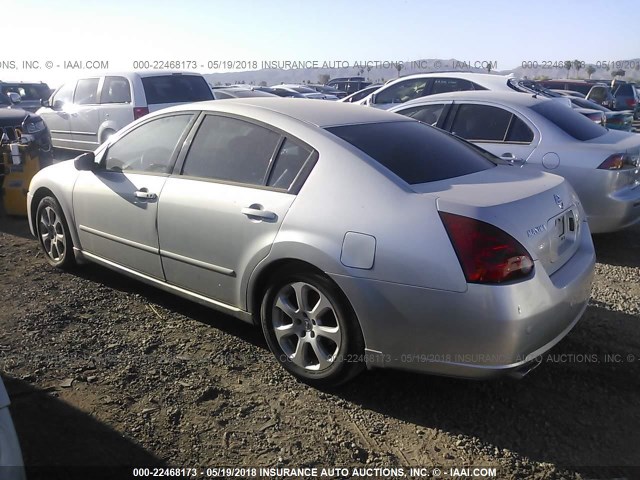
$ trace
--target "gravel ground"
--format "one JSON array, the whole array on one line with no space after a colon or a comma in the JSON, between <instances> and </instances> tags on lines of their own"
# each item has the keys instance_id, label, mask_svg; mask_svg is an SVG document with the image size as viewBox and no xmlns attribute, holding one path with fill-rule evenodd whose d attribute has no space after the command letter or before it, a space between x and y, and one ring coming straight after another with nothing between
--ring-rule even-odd
<instances>
[{"instance_id":1,"label":"gravel ground","mask_svg":"<svg viewBox=\"0 0 640 480\"><path fill-rule=\"evenodd\" d=\"M339 390L323 392L297 382L276 365L258 329L90 264L68 274L49 267L27 230L25 221L0 216L0 370L13 402L12 412L31 478L54 478L52 466L106 466L247 467L255 466L378 467L416 466L433 467L494 466L502 479L640 478L640 228L595 238L599 260L592 302L576 328L545 357L544 364L524 379L474 382L385 370L370 370ZM468 478L448 472L443 478Z\"/></svg>"}]
</instances>

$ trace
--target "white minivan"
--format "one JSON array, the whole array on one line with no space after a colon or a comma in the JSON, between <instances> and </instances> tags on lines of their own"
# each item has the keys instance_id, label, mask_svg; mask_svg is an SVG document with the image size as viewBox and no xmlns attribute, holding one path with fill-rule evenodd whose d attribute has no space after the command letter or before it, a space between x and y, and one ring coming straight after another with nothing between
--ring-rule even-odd
<instances>
[{"instance_id":1,"label":"white minivan","mask_svg":"<svg viewBox=\"0 0 640 480\"><path fill-rule=\"evenodd\" d=\"M203 76L197 73L162 71L137 71L139 72L111 73L84 77L64 84L58 88L37 112L44 120L50 130L53 146L57 148L85 151L93 151L111 135L133 121L151 112L181 103L187 103L214 99L211 88Z\"/></svg>"}]
</instances>

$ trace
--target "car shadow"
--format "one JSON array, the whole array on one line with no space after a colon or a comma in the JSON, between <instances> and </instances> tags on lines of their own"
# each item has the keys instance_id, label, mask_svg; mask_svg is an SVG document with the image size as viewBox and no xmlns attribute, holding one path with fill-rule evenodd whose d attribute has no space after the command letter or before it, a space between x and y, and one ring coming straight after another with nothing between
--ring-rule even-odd
<instances>
[{"instance_id":1,"label":"car shadow","mask_svg":"<svg viewBox=\"0 0 640 480\"><path fill-rule=\"evenodd\" d=\"M35 238L31 235L26 217L12 216L5 214L3 206L2 198L0 195L0 233L5 233L24 238L34 239Z\"/></svg>"},{"instance_id":2,"label":"car shadow","mask_svg":"<svg viewBox=\"0 0 640 480\"><path fill-rule=\"evenodd\" d=\"M162 461L131 440L87 414L56 398L55 392L39 389L24 381L15 378L2 376L12 403L10 409L14 424L20 441L28 479L67 480L75 479L130 478L132 474L132 467L155 467L164 465Z\"/></svg>"},{"instance_id":3,"label":"car shadow","mask_svg":"<svg viewBox=\"0 0 640 480\"><path fill-rule=\"evenodd\" d=\"M639 225L617 232L605 234L597 234L593 236L593 239L596 250L597 260L600 263L617 266L636 267L640 267L640 225Z\"/></svg>"},{"instance_id":4,"label":"car shadow","mask_svg":"<svg viewBox=\"0 0 640 480\"><path fill-rule=\"evenodd\" d=\"M491 381L471 381L393 371L372 370L334 393L365 408L419 426L442 430L452 435L475 437L499 450L506 449L538 462L548 462L596 478L606 475L633 477L640 474L640 425L640 362L638 317L590 305L579 324L566 338L544 356L542 365L520 381L505 378Z\"/></svg>"}]
</instances>

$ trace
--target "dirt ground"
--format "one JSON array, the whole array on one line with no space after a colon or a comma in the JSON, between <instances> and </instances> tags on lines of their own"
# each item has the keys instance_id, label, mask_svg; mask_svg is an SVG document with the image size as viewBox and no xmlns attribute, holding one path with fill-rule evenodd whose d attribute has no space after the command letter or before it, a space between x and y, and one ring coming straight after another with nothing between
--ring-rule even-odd
<instances>
[{"instance_id":1,"label":"dirt ground","mask_svg":"<svg viewBox=\"0 0 640 480\"><path fill-rule=\"evenodd\" d=\"M159 291L102 268L88 265L66 274L48 266L23 221L0 215L0 370L13 403L12 412L30 478L69 478L78 471L88 480L108 471L107 478L132 478L130 466L166 466L190 468L271 466L276 467L364 467L365 477L382 476L376 468L403 467L441 467L441 478L474 478L451 467L497 467L498 478L518 479L603 478L640 478L640 228L595 237L599 263L591 304L575 329L545 357L543 365L522 380L466 381L394 371L370 370L339 390L323 392L297 382L280 368L268 350L259 330L232 318Z\"/></svg>"}]
</instances>

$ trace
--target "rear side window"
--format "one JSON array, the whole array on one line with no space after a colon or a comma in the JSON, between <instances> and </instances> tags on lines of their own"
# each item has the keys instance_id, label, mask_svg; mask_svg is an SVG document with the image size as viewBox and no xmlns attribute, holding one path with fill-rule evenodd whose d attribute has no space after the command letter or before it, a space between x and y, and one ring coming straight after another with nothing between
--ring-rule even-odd
<instances>
[{"instance_id":1,"label":"rear side window","mask_svg":"<svg viewBox=\"0 0 640 480\"><path fill-rule=\"evenodd\" d=\"M492 168L495 164L461 141L453 136L419 122L410 121L379 123L341 126L327 128L328 131L348 142L388 169L409 184L418 184L462 176Z\"/></svg>"},{"instance_id":2,"label":"rear side window","mask_svg":"<svg viewBox=\"0 0 640 480\"><path fill-rule=\"evenodd\" d=\"M462 79L450 78L437 78L433 80L433 85L430 93L434 94L459 91L480 90L486 90L482 87L478 86L467 80Z\"/></svg>"},{"instance_id":3,"label":"rear side window","mask_svg":"<svg viewBox=\"0 0 640 480\"><path fill-rule=\"evenodd\" d=\"M92 78L90 79L82 79L78 81L74 97L74 103L81 105L88 105L97 104L97 95L99 79L97 78Z\"/></svg>"},{"instance_id":4,"label":"rear side window","mask_svg":"<svg viewBox=\"0 0 640 480\"><path fill-rule=\"evenodd\" d=\"M437 123L444 109L445 104L432 104L408 108L398 112L397 113L413 118L429 125L435 126Z\"/></svg>"},{"instance_id":5,"label":"rear side window","mask_svg":"<svg viewBox=\"0 0 640 480\"><path fill-rule=\"evenodd\" d=\"M182 173L183 175L255 185L264 185L268 167L282 136L272 131L257 125L233 118L212 115L208 115L203 121L199 128L186 158Z\"/></svg>"},{"instance_id":6,"label":"rear side window","mask_svg":"<svg viewBox=\"0 0 640 480\"><path fill-rule=\"evenodd\" d=\"M154 76L142 78L142 81L148 105L158 104L194 102L214 99L212 91L203 77L194 75L168 75L164 76Z\"/></svg>"},{"instance_id":7,"label":"rear side window","mask_svg":"<svg viewBox=\"0 0 640 480\"><path fill-rule=\"evenodd\" d=\"M459 108L451 129L452 133L470 141L491 142L519 142L531 142L534 135L527 125L516 116L510 112L501 108L487 105L463 104Z\"/></svg>"},{"instance_id":8,"label":"rear side window","mask_svg":"<svg viewBox=\"0 0 640 480\"><path fill-rule=\"evenodd\" d=\"M549 100L530 107L535 112L544 117L567 134L576 139L582 141L590 140L601 136L607 133L607 129L597 124L583 115L570 108L555 101Z\"/></svg>"},{"instance_id":9,"label":"rear side window","mask_svg":"<svg viewBox=\"0 0 640 480\"><path fill-rule=\"evenodd\" d=\"M101 94L101 104L126 103L131 103L131 94L129 81L125 77L107 76L104 82Z\"/></svg>"},{"instance_id":10,"label":"rear side window","mask_svg":"<svg viewBox=\"0 0 640 480\"><path fill-rule=\"evenodd\" d=\"M420 78L416 79L411 79L399 82L379 92L376 96L375 104L398 103L402 103L423 96L427 93L427 89L428 79L424 78Z\"/></svg>"},{"instance_id":11,"label":"rear side window","mask_svg":"<svg viewBox=\"0 0 640 480\"><path fill-rule=\"evenodd\" d=\"M279 152L274 165L270 173L267 185L277 188L289 190L305 164L312 155L312 150L305 146L291 139L286 139Z\"/></svg>"}]
</instances>

